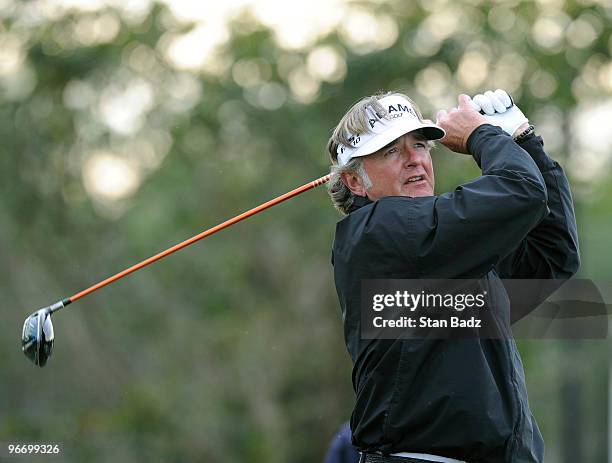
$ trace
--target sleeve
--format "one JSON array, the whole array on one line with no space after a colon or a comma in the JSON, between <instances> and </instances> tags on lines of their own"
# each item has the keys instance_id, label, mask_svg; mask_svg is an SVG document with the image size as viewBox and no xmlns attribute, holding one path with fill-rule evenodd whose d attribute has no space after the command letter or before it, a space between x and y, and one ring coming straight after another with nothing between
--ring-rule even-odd
<instances>
[{"instance_id":1,"label":"sleeve","mask_svg":"<svg viewBox=\"0 0 612 463\"><path fill-rule=\"evenodd\" d=\"M511 320L515 322L526 315L558 288L579 269L580 262L577 229L573 203L568 181L561 166L544 152L542 137L531 136L519 145L528 152L538 167L544 179L548 194L548 213L527 235L498 265L496 269L499 275L503 280L511 301L512 311ZM539 281L525 282L526 279L551 280L546 282ZM523 279L517 282L508 281L510 279Z\"/></svg>"},{"instance_id":2,"label":"sleeve","mask_svg":"<svg viewBox=\"0 0 612 463\"><path fill-rule=\"evenodd\" d=\"M424 278L477 278L487 273L524 240L526 236L547 214L547 192L544 180L533 158L498 127L483 125L476 129L468 140L468 149L482 170L482 176L457 188L454 192L435 197L433 207L423 211L423 216L417 219L417 232L414 244L417 250L417 267Z\"/></svg>"},{"instance_id":3,"label":"sleeve","mask_svg":"<svg viewBox=\"0 0 612 463\"><path fill-rule=\"evenodd\" d=\"M544 219L535 226L512 252L501 261L497 269L499 275L503 278L526 279L566 279L575 274L580 265L577 229L573 203L568 181L561 166L544 152L542 137L531 136L521 144L534 160L544 179L548 194L548 206L549 210Z\"/></svg>"}]
</instances>

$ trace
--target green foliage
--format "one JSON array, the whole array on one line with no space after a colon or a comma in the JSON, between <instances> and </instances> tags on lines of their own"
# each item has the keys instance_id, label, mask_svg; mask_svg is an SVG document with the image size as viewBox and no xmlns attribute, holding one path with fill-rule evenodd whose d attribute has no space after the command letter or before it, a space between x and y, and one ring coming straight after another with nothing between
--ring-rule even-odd
<instances>
[{"instance_id":1,"label":"green foliage","mask_svg":"<svg viewBox=\"0 0 612 463\"><path fill-rule=\"evenodd\" d=\"M577 109L611 101L610 8L604 1L527 2L431 1L394 0L345 4L344 22L364 12L377 21L359 27L368 38L378 21L383 25L369 42L360 43L339 24L300 49L287 48L274 29L256 19L257 1L252 11L236 14L228 26L228 39L200 65L185 71L168 51L173 38L197 29L198 25L179 21L164 2L135 17L124 8L104 6L94 11L70 9L53 16L42 1L2 2L0 34L0 170L4 175L0 187L0 293L6 302L0 338L0 361L3 367L0 442L62 442L67 461L320 461L337 427L350 416L353 394L330 261L331 242L337 217L322 188L280 205L98 292L55 316L56 350L46 369L37 370L20 355L18 338L23 319L36 308L65 297L198 232L328 172L325 144L337 120L356 99L383 89L399 89L412 95L431 119L439 108L452 106L458 92L476 93L488 88L508 87L575 178L582 240L584 278L609 277L610 179L607 147L582 144L572 122ZM563 424L574 418L563 414L562 395L546 393L567 379L559 346L523 345L530 386L538 400L533 405L552 455L563 461ZM585 428L596 435L591 461L604 461L606 427L600 404L605 401L607 345L579 346L603 367L578 377ZM439 193L479 174L471 159L440 147L434 153ZM587 166L584 150L600 155L598 169ZM331 46L331 55L317 63L313 51ZM204 37L190 52L208 46Z\"/></svg>"}]
</instances>

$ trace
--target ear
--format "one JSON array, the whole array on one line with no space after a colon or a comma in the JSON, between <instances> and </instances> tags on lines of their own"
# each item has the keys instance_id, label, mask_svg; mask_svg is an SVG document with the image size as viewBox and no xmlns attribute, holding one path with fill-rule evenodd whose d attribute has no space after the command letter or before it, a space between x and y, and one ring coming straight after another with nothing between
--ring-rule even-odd
<instances>
[{"instance_id":1,"label":"ear","mask_svg":"<svg viewBox=\"0 0 612 463\"><path fill-rule=\"evenodd\" d=\"M355 173L349 173L345 172L341 174L341 178L344 184L350 189L352 193L358 196L366 196L366 190L363 184L361 177Z\"/></svg>"}]
</instances>

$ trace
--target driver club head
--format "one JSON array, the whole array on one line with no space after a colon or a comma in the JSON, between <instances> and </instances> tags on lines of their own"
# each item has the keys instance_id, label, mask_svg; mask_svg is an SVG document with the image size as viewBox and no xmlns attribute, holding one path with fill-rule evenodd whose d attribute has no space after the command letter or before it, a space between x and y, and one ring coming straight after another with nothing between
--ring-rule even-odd
<instances>
[{"instance_id":1,"label":"driver club head","mask_svg":"<svg viewBox=\"0 0 612 463\"><path fill-rule=\"evenodd\" d=\"M22 349L25 355L37 366L43 367L52 353L54 341L54 334L53 325L51 319L51 313L52 311L50 307L46 307L35 312L27 318L24 322L22 334Z\"/></svg>"}]
</instances>

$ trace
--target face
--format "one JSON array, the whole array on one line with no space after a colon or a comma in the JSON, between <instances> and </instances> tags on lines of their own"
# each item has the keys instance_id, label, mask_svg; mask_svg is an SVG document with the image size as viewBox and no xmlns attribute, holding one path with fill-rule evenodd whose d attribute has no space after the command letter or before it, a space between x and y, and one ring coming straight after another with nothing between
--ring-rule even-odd
<instances>
[{"instance_id":1,"label":"face","mask_svg":"<svg viewBox=\"0 0 612 463\"><path fill-rule=\"evenodd\" d=\"M364 157L364 168L372 183L372 187L364 191L370 200L375 201L386 196L397 196L420 197L433 195L435 182L432 161L426 139L419 132L411 132L402 136L375 153Z\"/></svg>"}]
</instances>

